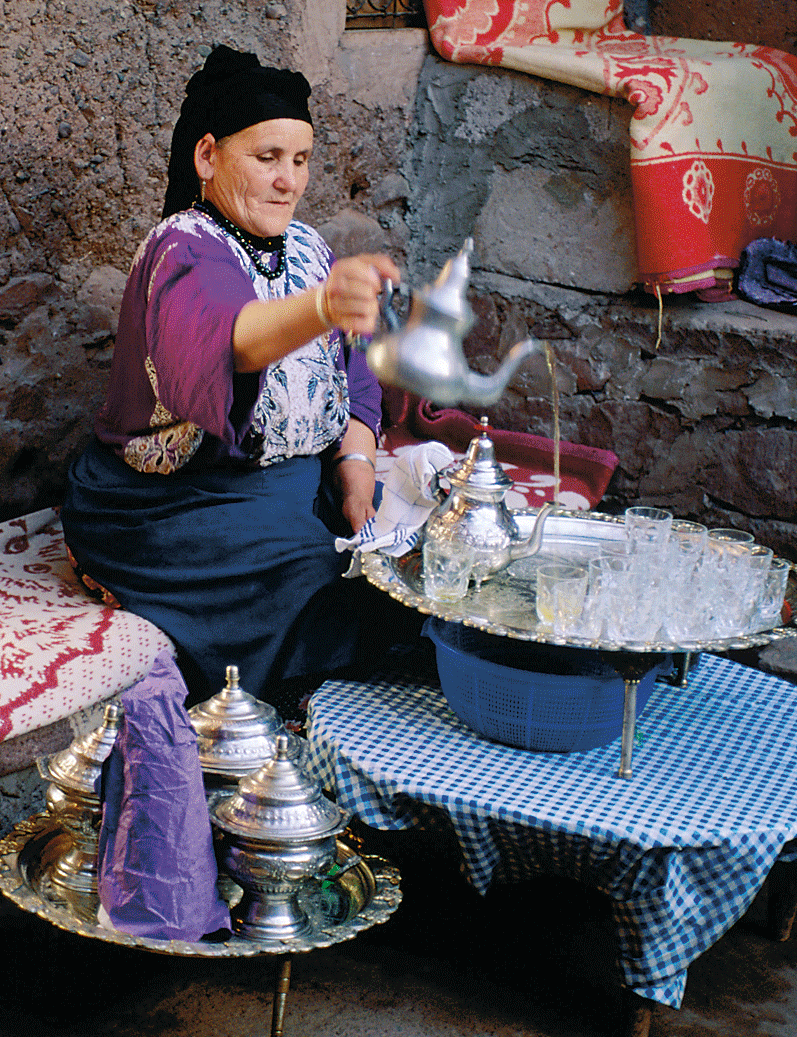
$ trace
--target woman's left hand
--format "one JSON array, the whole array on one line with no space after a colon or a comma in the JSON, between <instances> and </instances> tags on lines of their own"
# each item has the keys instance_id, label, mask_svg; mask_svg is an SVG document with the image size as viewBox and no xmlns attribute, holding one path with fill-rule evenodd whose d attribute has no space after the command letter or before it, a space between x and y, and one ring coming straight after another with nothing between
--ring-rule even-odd
<instances>
[{"instance_id":1,"label":"woman's left hand","mask_svg":"<svg viewBox=\"0 0 797 1037\"><path fill-rule=\"evenodd\" d=\"M341 502L341 512L352 528L353 533L358 532L369 518L375 514L373 503L375 484L375 475L370 465L359 459L341 461L336 468L336 480Z\"/></svg>"}]
</instances>

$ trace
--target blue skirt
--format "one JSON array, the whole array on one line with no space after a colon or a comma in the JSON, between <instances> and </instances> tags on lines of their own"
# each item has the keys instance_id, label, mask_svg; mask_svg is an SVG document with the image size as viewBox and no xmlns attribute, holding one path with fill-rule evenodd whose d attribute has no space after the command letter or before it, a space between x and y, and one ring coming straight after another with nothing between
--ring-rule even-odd
<instances>
[{"instance_id":1,"label":"blue skirt","mask_svg":"<svg viewBox=\"0 0 797 1037\"><path fill-rule=\"evenodd\" d=\"M182 469L167 476L138 473L95 439L70 469L67 494L61 512L65 539L81 568L116 596L123 607L155 623L175 641L192 700L198 702L224 687L226 665L237 664L245 691L269 701L269 685L292 677L322 677L342 668L375 666L393 644L411 644L418 636L422 618L371 586L363 578L343 579L350 555L335 551L334 537L317 513L322 466L318 457L300 457L259 469Z\"/></svg>"}]
</instances>

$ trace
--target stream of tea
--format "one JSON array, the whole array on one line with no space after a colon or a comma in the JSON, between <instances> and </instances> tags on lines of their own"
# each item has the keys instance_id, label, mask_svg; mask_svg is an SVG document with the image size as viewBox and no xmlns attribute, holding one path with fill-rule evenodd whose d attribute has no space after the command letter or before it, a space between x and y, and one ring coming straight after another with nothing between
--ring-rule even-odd
<instances>
[{"instance_id":1,"label":"stream of tea","mask_svg":"<svg viewBox=\"0 0 797 1037\"><path fill-rule=\"evenodd\" d=\"M559 506L560 488L560 433L559 410L559 397L555 366L555 355L547 339L544 345L547 366L550 374L551 382L551 394L554 429L554 491L553 500L555 505Z\"/></svg>"}]
</instances>

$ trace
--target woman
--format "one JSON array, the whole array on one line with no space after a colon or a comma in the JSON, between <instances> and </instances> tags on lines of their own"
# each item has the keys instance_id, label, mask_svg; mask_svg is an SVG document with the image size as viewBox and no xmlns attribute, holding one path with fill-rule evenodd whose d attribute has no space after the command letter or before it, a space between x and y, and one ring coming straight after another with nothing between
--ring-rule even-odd
<instances>
[{"instance_id":1,"label":"woman","mask_svg":"<svg viewBox=\"0 0 797 1037\"><path fill-rule=\"evenodd\" d=\"M308 83L300 73L262 67L256 57L221 46L190 80L173 137L163 218L136 251L123 299L107 398L95 421L96 437L72 468L62 515L65 537L78 568L116 597L121 605L151 620L174 639L194 702L222 688L226 664L237 663L245 689L273 700L276 680L326 673L382 653L403 620L418 629L406 611L360 580L341 579L347 560L336 552L331 531L357 531L374 512L374 461L381 411L379 386L358 351L345 351L340 330L368 335L375 329L382 278L401 279L388 256L370 255L335 261L318 233L292 217L308 182L313 136Z\"/></svg>"}]
</instances>

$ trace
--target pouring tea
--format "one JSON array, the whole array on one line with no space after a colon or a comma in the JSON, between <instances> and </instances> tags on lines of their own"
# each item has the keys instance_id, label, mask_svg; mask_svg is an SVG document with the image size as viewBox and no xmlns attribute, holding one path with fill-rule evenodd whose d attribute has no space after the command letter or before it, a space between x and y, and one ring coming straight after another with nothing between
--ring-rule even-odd
<instances>
[{"instance_id":1,"label":"pouring tea","mask_svg":"<svg viewBox=\"0 0 797 1037\"><path fill-rule=\"evenodd\" d=\"M468 237L459 253L446 263L435 282L413 295L409 316L403 326L391 304L395 293L392 284L386 284L381 311L389 332L365 345L367 364L382 382L417 394L440 406L463 404L487 407L497 402L521 364L530 356L545 349L545 344L531 338L520 341L511 348L500 367L492 375L481 375L468 367L463 350L463 341L473 323L473 314L466 298L473 241Z\"/></svg>"}]
</instances>

